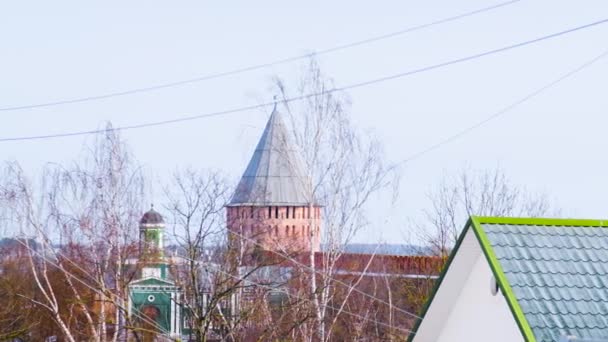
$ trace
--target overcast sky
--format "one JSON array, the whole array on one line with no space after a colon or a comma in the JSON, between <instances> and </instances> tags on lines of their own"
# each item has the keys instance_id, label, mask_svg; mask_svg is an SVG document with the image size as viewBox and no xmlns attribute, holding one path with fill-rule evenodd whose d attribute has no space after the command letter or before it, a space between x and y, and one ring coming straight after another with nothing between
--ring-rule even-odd
<instances>
[{"instance_id":1,"label":"overcast sky","mask_svg":"<svg viewBox=\"0 0 608 342\"><path fill-rule=\"evenodd\" d=\"M89 96L164 83L276 60L391 32L495 4L500 1L310 1L175 2L147 1L74 1L6 1L0 7L0 108ZM507 114L449 144L403 166L399 201L390 207L387 193L370 207L372 225L355 238L361 242L379 238L398 243L407 232L407 217L417 218L428 205L427 195L445 174L453 173L467 165L477 170L500 165L515 182L535 191L545 191L562 207L564 216L587 218L608 218L607 95L608 57ZM389 161L399 161L479 121L608 49L608 23L534 45L404 78L350 91L353 120L359 128L380 136ZM608 1L524 1L469 18L319 57L323 71L342 86L470 55L608 18ZM184 86L98 101L27 110L1 112L0 138L96 129L109 119L116 126L163 120L271 101L270 85L273 74L294 79L303 64L293 63ZM132 131L122 133L149 175L162 182L174 169L185 166L224 170L236 181L245 168L269 113L254 110L206 119ZM16 159L32 174L47 161L70 161L80 153L86 137L0 143L0 160ZM152 197L159 196L160 189L153 189Z\"/></svg>"}]
</instances>

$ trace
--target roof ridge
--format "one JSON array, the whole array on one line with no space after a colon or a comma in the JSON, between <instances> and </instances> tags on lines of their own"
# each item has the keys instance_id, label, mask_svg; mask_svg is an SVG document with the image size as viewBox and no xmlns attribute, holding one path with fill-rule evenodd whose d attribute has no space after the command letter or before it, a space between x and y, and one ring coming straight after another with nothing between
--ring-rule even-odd
<instances>
[{"instance_id":1,"label":"roof ridge","mask_svg":"<svg viewBox=\"0 0 608 342\"><path fill-rule=\"evenodd\" d=\"M470 216L482 224L505 224L516 225L539 226L549 226L572 227L608 227L608 219L583 219L561 218L526 217L512 217L490 216Z\"/></svg>"}]
</instances>

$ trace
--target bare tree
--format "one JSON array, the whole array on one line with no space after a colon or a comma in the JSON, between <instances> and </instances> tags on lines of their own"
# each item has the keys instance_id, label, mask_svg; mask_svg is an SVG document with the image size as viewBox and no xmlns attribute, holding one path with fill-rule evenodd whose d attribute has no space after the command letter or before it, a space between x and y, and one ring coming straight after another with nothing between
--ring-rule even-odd
<instances>
[{"instance_id":1,"label":"bare tree","mask_svg":"<svg viewBox=\"0 0 608 342\"><path fill-rule=\"evenodd\" d=\"M416 231L421 239L430 246L434 254L447 257L468 217L472 215L485 216L519 216L536 217L550 215L554 215L558 213L551 205L547 195L543 193L533 194L529 192L524 188L513 183L509 180L503 169L499 168L488 170L475 171L465 168L457 176L448 176L443 179L435 191L430 194L432 208L425 211L425 221L416 224Z\"/></svg>"},{"instance_id":2,"label":"bare tree","mask_svg":"<svg viewBox=\"0 0 608 342\"><path fill-rule=\"evenodd\" d=\"M65 166L53 164L46 165L39 183L31 184L17 163L8 163L4 179L4 202L10 209L12 227L20 227L21 235L35 237L36 247L27 245L30 274L37 291L42 294L40 300L29 298L32 303L45 309L60 328L66 340L73 341L85 338L94 341L117 341L121 336L120 327L126 318L126 287L134 273L127 271L127 260L135 250L137 222L141 211L144 181L139 168L133 162L117 132L110 127L88 149L84 159L72 165Z\"/></svg>"},{"instance_id":3,"label":"bare tree","mask_svg":"<svg viewBox=\"0 0 608 342\"><path fill-rule=\"evenodd\" d=\"M219 300L226 298L209 297L212 292L213 279L208 271L211 263L223 242L222 236L224 227L223 208L226 202L229 190L225 182L218 173L200 173L193 170L186 170L179 172L175 172L172 183L164 189L167 200L166 208L172 215L174 221L172 237L175 243L176 250L173 258L179 260L176 265L176 280L184 292L181 305L186 309L191 329L198 341L204 341L208 338L213 322L211 318L213 313L217 313L215 304L219 305ZM232 293L226 293L228 299Z\"/></svg>"},{"instance_id":4,"label":"bare tree","mask_svg":"<svg viewBox=\"0 0 608 342\"><path fill-rule=\"evenodd\" d=\"M262 273L274 270L265 266L276 264L275 260L264 261L262 257L251 251L243 251L243 244L232 245L226 230L226 222L224 208L232 192L225 179L219 172L205 171L196 171L188 169L175 172L172 183L165 190L167 202L165 206L173 219L173 229L172 238L175 244L175 252L173 257L176 281L184 292L181 305L185 310L193 337L198 341L221 338L230 341L249 340L264 334L263 329L271 325L269 317L268 294L271 285L276 287L277 279ZM251 262L252 257L256 259L255 263ZM249 235L253 240L257 237Z\"/></svg>"},{"instance_id":5,"label":"bare tree","mask_svg":"<svg viewBox=\"0 0 608 342\"><path fill-rule=\"evenodd\" d=\"M313 323L303 322L300 329L305 340L329 340L331 336L331 327L337 321L329 317L329 302L335 299L333 295L336 287L341 286L334 282L335 264L344 251L344 247L360 229L366 225L365 208L371 195L391 184L390 173L383 160L381 147L378 141L372 137L364 136L353 126L349 112L350 102L345 93L334 91L333 81L324 75L314 57L306 67L297 87L289 88L286 82L277 77L275 84L283 99L284 107L289 116L295 143L304 160L304 169L307 173L302 179L311 212L317 204L323 205L322 249L322 259L318 261L312 248L309 252L308 264L313 271L308 272L308 294L312 298ZM288 98L304 97L303 101L289 102ZM317 224L311 217L310 226L314 228ZM313 244L313 233L309 244Z\"/></svg>"}]
</instances>

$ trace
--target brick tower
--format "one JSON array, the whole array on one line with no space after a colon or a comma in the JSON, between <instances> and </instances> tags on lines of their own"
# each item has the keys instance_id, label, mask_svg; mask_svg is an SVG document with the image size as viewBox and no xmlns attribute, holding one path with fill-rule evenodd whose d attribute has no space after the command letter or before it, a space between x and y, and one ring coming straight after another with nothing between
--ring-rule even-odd
<instances>
[{"instance_id":1,"label":"brick tower","mask_svg":"<svg viewBox=\"0 0 608 342\"><path fill-rule=\"evenodd\" d=\"M231 240L249 251L256 249L294 252L316 251L320 250L321 207L315 200L310 191L311 185L303 170L299 156L291 143L281 114L277 110L275 105L264 131L248 165L227 208L227 225Z\"/></svg>"}]
</instances>

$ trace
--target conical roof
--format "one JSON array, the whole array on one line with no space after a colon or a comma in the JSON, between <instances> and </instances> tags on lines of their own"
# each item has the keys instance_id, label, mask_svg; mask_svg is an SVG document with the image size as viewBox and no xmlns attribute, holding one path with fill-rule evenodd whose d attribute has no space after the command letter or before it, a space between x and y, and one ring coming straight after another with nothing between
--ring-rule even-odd
<instances>
[{"instance_id":1,"label":"conical roof","mask_svg":"<svg viewBox=\"0 0 608 342\"><path fill-rule=\"evenodd\" d=\"M310 204L310 199L307 195L308 182L304 172L297 152L290 141L281 113L277 111L275 106L257 146L228 206L280 206L301 206Z\"/></svg>"}]
</instances>

